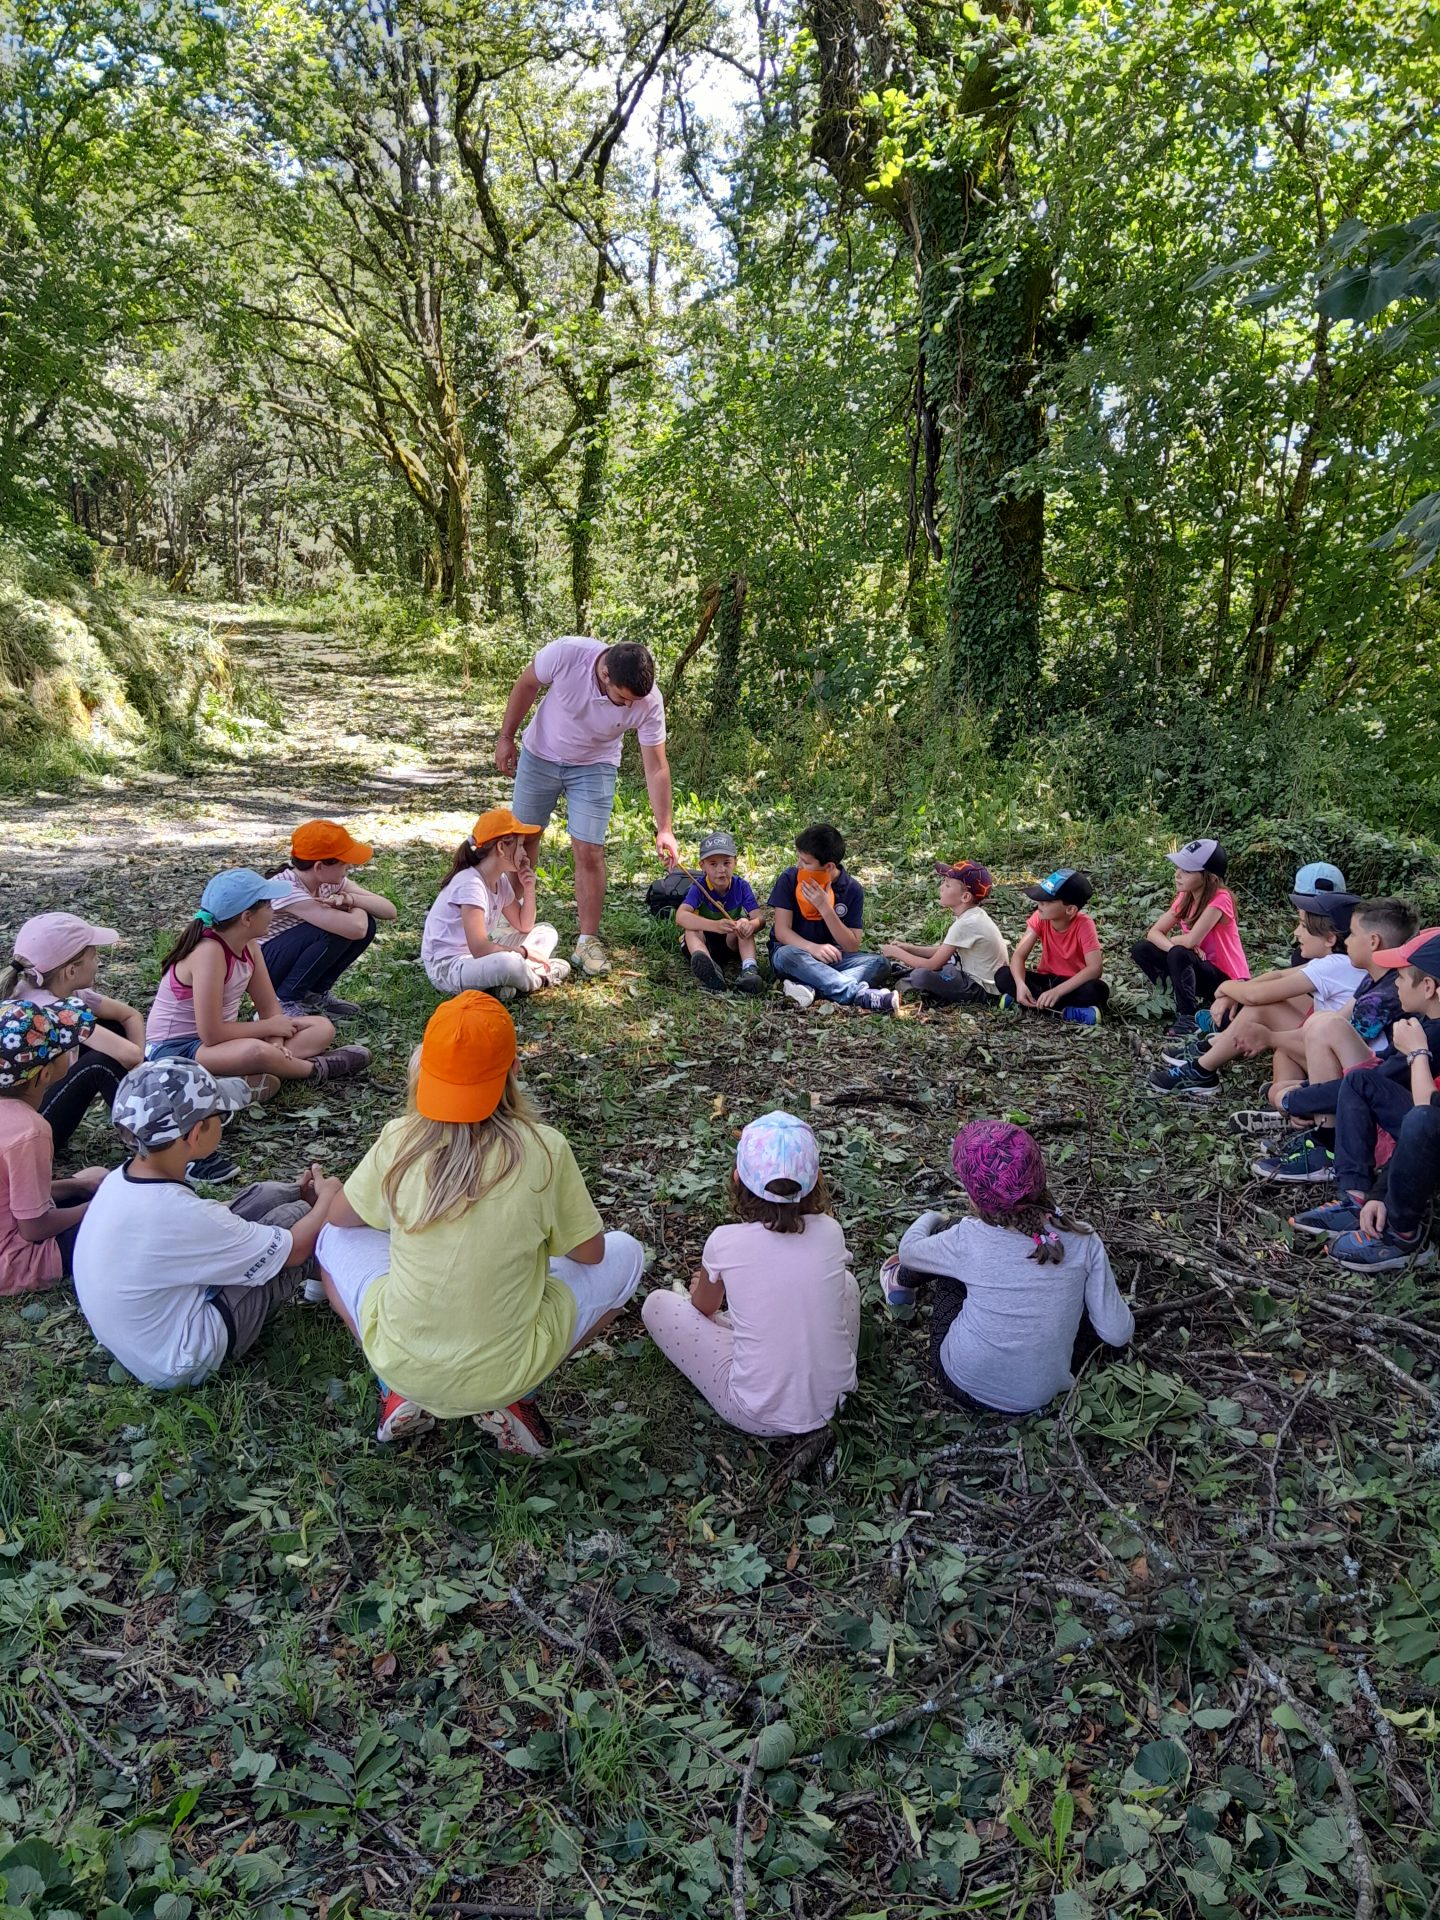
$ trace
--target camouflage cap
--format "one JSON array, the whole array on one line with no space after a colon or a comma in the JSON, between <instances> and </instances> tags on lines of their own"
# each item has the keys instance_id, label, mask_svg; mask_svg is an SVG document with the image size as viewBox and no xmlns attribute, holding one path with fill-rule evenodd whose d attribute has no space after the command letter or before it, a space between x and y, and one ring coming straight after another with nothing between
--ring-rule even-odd
<instances>
[{"instance_id":1,"label":"camouflage cap","mask_svg":"<svg viewBox=\"0 0 1440 1920\"><path fill-rule=\"evenodd\" d=\"M247 1103L249 1091L242 1082L220 1082L196 1061L182 1057L147 1061L130 1071L118 1085L112 1106L112 1121L146 1151L161 1149L185 1137L194 1126L214 1114L231 1112Z\"/></svg>"}]
</instances>

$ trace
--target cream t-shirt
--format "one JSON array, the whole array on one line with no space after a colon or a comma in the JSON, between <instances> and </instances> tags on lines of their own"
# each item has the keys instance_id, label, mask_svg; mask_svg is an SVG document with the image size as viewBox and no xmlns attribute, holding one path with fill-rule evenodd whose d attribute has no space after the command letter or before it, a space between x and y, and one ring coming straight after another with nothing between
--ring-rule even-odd
<instances>
[{"instance_id":1,"label":"cream t-shirt","mask_svg":"<svg viewBox=\"0 0 1440 1920\"><path fill-rule=\"evenodd\" d=\"M993 991L996 971L1008 962L1008 952L1004 938L998 926L982 907L973 906L953 920L942 943L954 948L956 960L968 977L976 981L988 991Z\"/></svg>"}]
</instances>

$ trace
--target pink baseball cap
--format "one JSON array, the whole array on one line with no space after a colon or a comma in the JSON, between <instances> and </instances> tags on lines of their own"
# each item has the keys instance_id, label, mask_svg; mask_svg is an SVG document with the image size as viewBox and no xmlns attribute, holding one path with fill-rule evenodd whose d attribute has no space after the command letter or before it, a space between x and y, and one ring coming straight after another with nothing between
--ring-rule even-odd
<instances>
[{"instance_id":1,"label":"pink baseball cap","mask_svg":"<svg viewBox=\"0 0 1440 1920\"><path fill-rule=\"evenodd\" d=\"M93 925L76 915L61 910L34 916L22 925L15 938L13 950L15 962L39 984L43 976L54 971L90 946L112 946L121 938L116 930Z\"/></svg>"}]
</instances>

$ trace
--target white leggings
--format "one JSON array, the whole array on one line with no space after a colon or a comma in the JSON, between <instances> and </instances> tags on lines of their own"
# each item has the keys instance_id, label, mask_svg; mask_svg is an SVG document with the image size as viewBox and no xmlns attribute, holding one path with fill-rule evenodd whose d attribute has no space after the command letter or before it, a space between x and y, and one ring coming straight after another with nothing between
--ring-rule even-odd
<instances>
[{"instance_id":1,"label":"white leggings","mask_svg":"<svg viewBox=\"0 0 1440 1920\"><path fill-rule=\"evenodd\" d=\"M527 935L508 927L488 936L505 951L478 956L451 956L437 959L426 969L431 982L441 993L454 994L470 989L490 991L498 987L509 987L521 993L532 993L549 982L547 964L559 940L555 926L539 922ZM523 946L528 949L533 959L519 949Z\"/></svg>"}]
</instances>

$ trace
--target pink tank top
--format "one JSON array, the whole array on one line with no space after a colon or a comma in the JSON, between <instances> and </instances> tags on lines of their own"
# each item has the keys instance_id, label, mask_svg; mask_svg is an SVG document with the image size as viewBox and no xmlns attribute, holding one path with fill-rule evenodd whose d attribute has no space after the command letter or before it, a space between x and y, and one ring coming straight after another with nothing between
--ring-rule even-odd
<instances>
[{"instance_id":1,"label":"pink tank top","mask_svg":"<svg viewBox=\"0 0 1440 1920\"><path fill-rule=\"evenodd\" d=\"M197 1032L193 1001L193 990L178 979L173 967L166 970L160 982L146 1022L146 1047L154 1047L169 1041L192 1038ZM235 1020L254 970L248 948L243 956L236 956L219 934L207 928L201 939L220 943L225 956L226 971L222 994L222 1017L227 1023Z\"/></svg>"}]
</instances>

